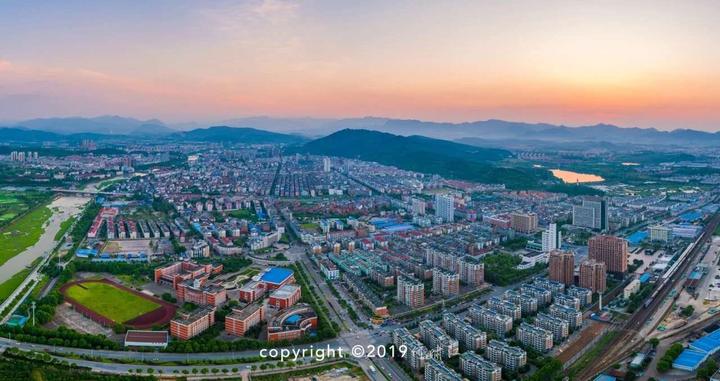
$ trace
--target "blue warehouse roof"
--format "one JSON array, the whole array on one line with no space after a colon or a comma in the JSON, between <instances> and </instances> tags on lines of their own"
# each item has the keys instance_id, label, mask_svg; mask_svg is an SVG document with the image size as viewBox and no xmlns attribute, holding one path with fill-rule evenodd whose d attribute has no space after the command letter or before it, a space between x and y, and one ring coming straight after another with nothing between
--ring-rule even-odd
<instances>
[{"instance_id":1,"label":"blue warehouse roof","mask_svg":"<svg viewBox=\"0 0 720 381\"><path fill-rule=\"evenodd\" d=\"M288 278L293 275L293 271L286 268L272 267L261 276L261 280L268 283L276 284L280 284Z\"/></svg>"}]
</instances>

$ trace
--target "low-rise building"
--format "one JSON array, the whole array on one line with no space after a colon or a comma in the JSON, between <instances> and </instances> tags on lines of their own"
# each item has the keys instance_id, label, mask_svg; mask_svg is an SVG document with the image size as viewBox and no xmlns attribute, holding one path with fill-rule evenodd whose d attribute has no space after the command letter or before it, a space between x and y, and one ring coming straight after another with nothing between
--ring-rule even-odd
<instances>
[{"instance_id":1,"label":"low-rise building","mask_svg":"<svg viewBox=\"0 0 720 381\"><path fill-rule=\"evenodd\" d=\"M232 309L231 313L225 317L225 330L228 334L236 336L244 336L247 331L254 326L258 325L264 318L264 307L260 304L252 304L240 309Z\"/></svg>"},{"instance_id":2,"label":"low-rise building","mask_svg":"<svg viewBox=\"0 0 720 381\"><path fill-rule=\"evenodd\" d=\"M277 289L271 293L268 300L268 304L279 309L285 309L290 307L299 301L301 297L301 289L298 285L286 284Z\"/></svg>"},{"instance_id":3,"label":"low-rise building","mask_svg":"<svg viewBox=\"0 0 720 381\"><path fill-rule=\"evenodd\" d=\"M215 323L215 307L209 306L205 307L201 307L191 312L179 312L177 317L170 321L170 332L172 336L182 340L187 340L202 333Z\"/></svg>"}]
</instances>

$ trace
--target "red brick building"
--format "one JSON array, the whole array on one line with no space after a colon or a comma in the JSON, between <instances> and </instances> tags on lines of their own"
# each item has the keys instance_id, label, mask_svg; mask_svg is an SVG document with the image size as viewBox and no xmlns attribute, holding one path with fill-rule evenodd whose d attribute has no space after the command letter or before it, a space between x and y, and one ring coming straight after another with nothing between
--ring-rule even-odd
<instances>
[{"instance_id":1,"label":"red brick building","mask_svg":"<svg viewBox=\"0 0 720 381\"><path fill-rule=\"evenodd\" d=\"M214 324L215 320L215 307L203 307L191 312L184 312L178 313L178 317L170 321L170 334L175 337L181 340L187 340L201 333Z\"/></svg>"},{"instance_id":2,"label":"red brick building","mask_svg":"<svg viewBox=\"0 0 720 381\"><path fill-rule=\"evenodd\" d=\"M284 309L288 308L292 306L300 300L301 296L301 288L296 285L284 285L271 293L268 302L268 304L275 307L279 309Z\"/></svg>"},{"instance_id":3,"label":"red brick building","mask_svg":"<svg viewBox=\"0 0 720 381\"><path fill-rule=\"evenodd\" d=\"M617 273L623 273L627 272L628 258L628 244L625 239L608 235L599 235L591 237L588 241L588 257L605 263L608 272Z\"/></svg>"},{"instance_id":4,"label":"red brick building","mask_svg":"<svg viewBox=\"0 0 720 381\"><path fill-rule=\"evenodd\" d=\"M253 304L241 309L233 309L231 314L227 315L225 319L225 330L228 334L238 336L243 336L249 329L258 324L265 318L264 309L261 304Z\"/></svg>"}]
</instances>

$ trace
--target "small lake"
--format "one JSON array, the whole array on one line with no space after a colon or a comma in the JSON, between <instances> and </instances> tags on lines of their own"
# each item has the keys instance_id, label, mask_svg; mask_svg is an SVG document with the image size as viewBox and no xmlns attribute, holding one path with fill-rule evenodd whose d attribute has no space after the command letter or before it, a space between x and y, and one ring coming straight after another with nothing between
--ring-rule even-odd
<instances>
[{"instance_id":1,"label":"small lake","mask_svg":"<svg viewBox=\"0 0 720 381\"><path fill-rule=\"evenodd\" d=\"M565 183L582 183L601 182L606 180L600 176L592 174L578 173L576 172L557 169L551 169L553 176L560 179Z\"/></svg>"}]
</instances>

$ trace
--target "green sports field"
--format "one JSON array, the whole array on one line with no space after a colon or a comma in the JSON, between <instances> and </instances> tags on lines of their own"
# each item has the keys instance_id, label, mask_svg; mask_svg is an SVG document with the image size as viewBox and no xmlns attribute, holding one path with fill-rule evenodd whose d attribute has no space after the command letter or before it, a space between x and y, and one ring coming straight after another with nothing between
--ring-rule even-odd
<instances>
[{"instance_id":1,"label":"green sports field","mask_svg":"<svg viewBox=\"0 0 720 381\"><path fill-rule=\"evenodd\" d=\"M64 293L86 307L103 316L112 320L117 323L123 323L152 311L160 307L160 305L151 301L129 292L105 283L97 282L84 282L84 283L72 285Z\"/></svg>"}]
</instances>

